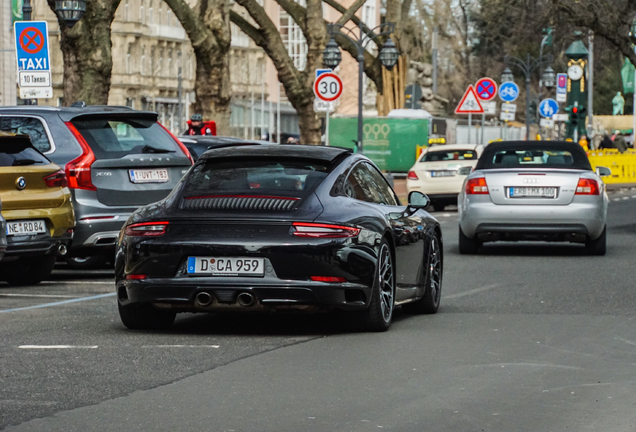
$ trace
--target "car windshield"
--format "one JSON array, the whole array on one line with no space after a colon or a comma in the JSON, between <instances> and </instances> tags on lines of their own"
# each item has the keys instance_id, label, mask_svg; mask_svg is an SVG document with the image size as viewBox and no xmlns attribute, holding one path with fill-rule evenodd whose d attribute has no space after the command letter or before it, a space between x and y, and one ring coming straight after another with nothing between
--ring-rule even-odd
<instances>
[{"instance_id":1,"label":"car windshield","mask_svg":"<svg viewBox=\"0 0 636 432\"><path fill-rule=\"evenodd\" d=\"M552 144L548 143L540 144L526 144L492 145L487 147L476 168L477 169L516 168L546 168L577 169L592 170L586 154L581 147L575 144L561 143Z\"/></svg>"},{"instance_id":2,"label":"car windshield","mask_svg":"<svg viewBox=\"0 0 636 432\"><path fill-rule=\"evenodd\" d=\"M72 122L84 138L93 151L97 159L111 159L120 158L129 154L152 153L175 153L180 152L177 142L155 121L146 119L83 119L79 118Z\"/></svg>"},{"instance_id":3,"label":"car windshield","mask_svg":"<svg viewBox=\"0 0 636 432\"><path fill-rule=\"evenodd\" d=\"M313 191L326 177L328 173L327 165L311 161L285 160L230 159L210 161L195 167L187 179L183 196L188 198L201 196L218 195L235 195L282 196L286 197L303 198Z\"/></svg>"},{"instance_id":4,"label":"car windshield","mask_svg":"<svg viewBox=\"0 0 636 432\"><path fill-rule=\"evenodd\" d=\"M449 150L439 151L441 150L431 151L427 152L421 160L420 162L452 161L453 160L477 160L477 153L473 150L459 150Z\"/></svg>"},{"instance_id":5,"label":"car windshield","mask_svg":"<svg viewBox=\"0 0 636 432\"><path fill-rule=\"evenodd\" d=\"M38 164L45 165L50 163L50 161L33 147L27 138L15 137L0 137L0 167L19 166L33 165Z\"/></svg>"}]
</instances>

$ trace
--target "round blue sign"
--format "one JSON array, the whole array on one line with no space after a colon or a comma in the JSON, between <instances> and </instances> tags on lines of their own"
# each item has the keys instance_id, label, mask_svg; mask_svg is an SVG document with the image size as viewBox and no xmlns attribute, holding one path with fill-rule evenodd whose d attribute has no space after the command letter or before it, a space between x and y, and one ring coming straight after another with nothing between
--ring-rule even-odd
<instances>
[{"instance_id":1,"label":"round blue sign","mask_svg":"<svg viewBox=\"0 0 636 432\"><path fill-rule=\"evenodd\" d=\"M539 106L539 111L541 115L546 118L551 118L555 114L557 114L559 110L559 106L556 100L549 98L542 100Z\"/></svg>"},{"instance_id":2,"label":"round blue sign","mask_svg":"<svg viewBox=\"0 0 636 432\"><path fill-rule=\"evenodd\" d=\"M500 85L499 90L499 96L502 101L507 102L513 102L518 98L519 94L519 87L516 83L512 82L505 82Z\"/></svg>"}]
</instances>

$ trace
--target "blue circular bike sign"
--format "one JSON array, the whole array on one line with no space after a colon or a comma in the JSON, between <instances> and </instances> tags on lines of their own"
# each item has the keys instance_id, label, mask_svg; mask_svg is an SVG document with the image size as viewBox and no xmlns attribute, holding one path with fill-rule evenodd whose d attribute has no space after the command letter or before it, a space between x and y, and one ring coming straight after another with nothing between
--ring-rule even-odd
<instances>
[{"instance_id":1,"label":"blue circular bike sign","mask_svg":"<svg viewBox=\"0 0 636 432\"><path fill-rule=\"evenodd\" d=\"M512 82L505 82L500 85L499 90L499 96L502 101L507 102L513 102L518 98L519 94L519 87L516 83Z\"/></svg>"}]
</instances>

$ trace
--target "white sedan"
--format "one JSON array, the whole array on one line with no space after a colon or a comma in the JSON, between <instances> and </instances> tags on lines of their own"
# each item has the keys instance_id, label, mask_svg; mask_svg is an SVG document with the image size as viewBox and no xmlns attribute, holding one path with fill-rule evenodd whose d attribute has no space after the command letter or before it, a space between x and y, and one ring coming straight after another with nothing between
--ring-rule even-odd
<instances>
[{"instance_id":1,"label":"white sedan","mask_svg":"<svg viewBox=\"0 0 636 432\"><path fill-rule=\"evenodd\" d=\"M412 168L408 172L406 184L407 192L418 191L428 196L435 211L443 211L446 205L455 204L462 187L465 178L475 167L484 147L480 145L468 144L456 144L452 145L435 145L424 150Z\"/></svg>"}]
</instances>

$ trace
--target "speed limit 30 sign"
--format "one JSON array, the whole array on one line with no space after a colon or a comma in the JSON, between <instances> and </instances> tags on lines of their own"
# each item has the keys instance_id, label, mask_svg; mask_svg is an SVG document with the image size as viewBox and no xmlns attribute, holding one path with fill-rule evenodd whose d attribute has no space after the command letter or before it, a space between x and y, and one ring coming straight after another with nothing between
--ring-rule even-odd
<instances>
[{"instance_id":1,"label":"speed limit 30 sign","mask_svg":"<svg viewBox=\"0 0 636 432\"><path fill-rule=\"evenodd\" d=\"M341 80L335 73L323 73L317 77L314 83L314 92L317 98L327 102L331 102L337 100L341 96L343 89L343 85Z\"/></svg>"}]
</instances>

